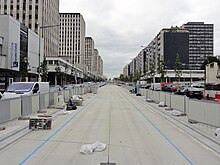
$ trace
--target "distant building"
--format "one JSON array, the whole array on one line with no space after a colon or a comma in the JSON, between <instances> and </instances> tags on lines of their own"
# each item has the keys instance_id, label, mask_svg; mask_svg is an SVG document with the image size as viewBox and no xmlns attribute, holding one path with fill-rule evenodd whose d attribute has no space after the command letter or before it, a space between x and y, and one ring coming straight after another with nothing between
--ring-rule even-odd
<instances>
[{"instance_id":1,"label":"distant building","mask_svg":"<svg viewBox=\"0 0 220 165\"><path fill-rule=\"evenodd\" d=\"M64 59L73 64L77 67L81 69L85 70L85 65L84 61L85 55L85 22L82 15L79 13L60 13L60 32L59 51L59 56Z\"/></svg>"},{"instance_id":2,"label":"distant building","mask_svg":"<svg viewBox=\"0 0 220 165\"><path fill-rule=\"evenodd\" d=\"M96 49L94 49L94 53L93 64L93 73L96 75L98 75L98 64L99 60L98 62L99 51Z\"/></svg>"},{"instance_id":3,"label":"distant building","mask_svg":"<svg viewBox=\"0 0 220 165\"><path fill-rule=\"evenodd\" d=\"M59 25L59 0L47 1L49 0L1 0L0 3L0 14L9 15L13 17L20 22L24 24L24 25L44 38L44 55L47 56L57 56L58 54L59 32L59 27L56 25ZM43 29L43 34L42 32Z\"/></svg>"},{"instance_id":4,"label":"distant building","mask_svg":"<svg viewBox=\"0 0 220 165\"><path fill-rule=\"evenodd\" d=\"M88 71L92 73L93 73L94 56L94 41L92 37L86 37L85 40L85 65L88 66Z\"/></svg>"},{"instance_id":5,"label":"distant building","mask_svg":"<svg viewBox=\"0 0 220 165\"><path fill-rule=\"evenodd\" d=\"M123 69L123 74L124 76L128 76L128 65L126 65Z\"/></svg>"},{"instance_id":6,"label":"distant building","mask_svg":"<svg viewBox=\"0 0 220 165\"><path fill-rule=\"evenodd\" d=\"M189 43L188 45L189 37L189 32L188 30L176 27L173 27L169 29L162 29L157 35L146 47L142 49L140 53L131 61L130 66L130 74L135 74L140 73L138 74L144 75L154 69L155 73L155 75L160 64L160 61L164 61L165 68L170 69L175 69L176 58L177 54L179 54L181 63L185 64L187 69L189 62Z\"/></svg>"},{"instance_id":7,"label":"distant building","mask_svg":"<svg viewBox=\"0 0 220 165\"><path fill-rule=\"evenodd\" d=\"M174 28L166 29L162 29L160 33L158 34L157 39L158 42L154 42L152 46L156 46L157 48L155 51L155 59L153 59L157 62L155 64L157 70L159 64L159 60L163 60L165 64L166 67L170 69L175 69L176 59L178 53L180 57L180 62L186 64L184 65L188 65L189 63L189 34L188 30L183 29L176 27Z\"/></svg>"},{"instance_id":8,"label":"distant building","mask_svg":"<svg viewBox=\"0 0 220 165\"><path fill-rule=\"evenodd\" d=\"M214 25L212 24L206 24L203 22L189 22L187 23L182 25L181 27L186 29L189 30L189 65L191 69L200 69L202 64L208 56L213 56L213 37Z\"/></svg>"}]
</instances>

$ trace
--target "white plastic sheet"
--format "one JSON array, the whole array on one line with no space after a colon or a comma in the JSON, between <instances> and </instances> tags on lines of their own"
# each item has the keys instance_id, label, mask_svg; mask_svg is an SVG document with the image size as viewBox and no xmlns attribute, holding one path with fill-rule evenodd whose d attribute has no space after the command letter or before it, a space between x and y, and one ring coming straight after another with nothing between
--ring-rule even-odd
<instances>
[{"instance_id":1,"label":"white plastic sheet","mask_svg":"<svg viewBox=\"0 0 220 165\"><path fill-rule=\"evenodd\" d=\"M82 101L82 97L78 96L79 95L74 95L70 98L73 100L78 100Z\"/></svg>"},{"instance_id":2,"label":"white plastic sheet","mask_svg":"<svg viewBox=\"0 0 220 165\"><path fill-rule=\"evenodd\" d=\"M182 116L184 114L182 112L175 110L174 110L169 113L173 116Z\"/></svg>"},{"instance_id":3,"label":"white plastic sheet","mask_svg":"<svg viewBox=\"0 0 220 165\"><path fill-rule=\"evenodd\" d=\"M80 150L80 154L81 153L86 155L91 154L94 152L100 152L105 150L106 148L106 144L98 142L92 144L88 144L82 145L82 146Z\"/></svg>"}]
</instances>

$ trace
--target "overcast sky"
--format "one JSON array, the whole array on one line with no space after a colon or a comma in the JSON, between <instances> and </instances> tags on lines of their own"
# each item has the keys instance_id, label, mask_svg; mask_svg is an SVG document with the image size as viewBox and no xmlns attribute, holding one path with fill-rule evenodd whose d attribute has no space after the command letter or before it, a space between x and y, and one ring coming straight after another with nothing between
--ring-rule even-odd
<instances>
[{"instance_id":1,"label":"overcast sky","mask_svg":"<svg viewBox=\"0 0 220 165\"><path fill-rule=\"evenodd\" d=\"M148 45L162 28L169 28L172 26L180 26L185 23L195 21L197 21L214 24L214 55L220 55L220 21L219 17L220 9L219 11L220 1L218 0L152 0L154 1L146 0L60 0L60 12L77 13L81 13L83 16L86 23L86 36L89 36L93 38L95 42L95 46L99 51L104 61L104 74L109 77L119 76L124 66L142 50L141 46Z\"/></svg>"}]
</instances>

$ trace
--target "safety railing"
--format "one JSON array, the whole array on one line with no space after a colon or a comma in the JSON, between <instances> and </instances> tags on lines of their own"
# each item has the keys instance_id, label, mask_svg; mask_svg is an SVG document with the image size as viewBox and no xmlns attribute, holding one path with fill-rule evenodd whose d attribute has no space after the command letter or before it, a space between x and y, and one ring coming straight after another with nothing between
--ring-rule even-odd
<instances>
[{"instance_id":1,"label":"safety railing","mask_svg":"<svg viewBox=\"0 0 220 165\"><path fill-rule=\"evenodd\" d=\"M94 84L94 85L83 87L77 87L71 90L66 90L55 92L37 94L29 96L22 96L17 98L9 99L1 99L0 102L0 124L14 119L22 116L26 116L31 114L36 113L45 109L52 105L54 105L58 96L59 95L63 95L64 99L65 103L66 102L74 95L82 95L88 93L97 93L98 86Z\"/></svg>"}]
</instances>

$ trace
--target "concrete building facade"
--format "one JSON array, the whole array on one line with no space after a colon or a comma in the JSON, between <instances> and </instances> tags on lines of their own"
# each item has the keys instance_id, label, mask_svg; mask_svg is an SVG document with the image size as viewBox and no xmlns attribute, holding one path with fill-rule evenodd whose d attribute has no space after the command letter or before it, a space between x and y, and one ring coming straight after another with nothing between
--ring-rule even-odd
<instances>
[{"instance_id":1,"label":"concrete building facade","mask_svg":"<svg viewBox=\"0 0 220 165\"><path fill-rule=\"evenodd\" d=\"M96 75L98 75L98 61L99 51L96 49L94 49L94 53L93 64L93 73Z\"/></svg>"},{"instance_id":2,"label":"concrete building facade","mask_svg":"<svg viewBox=\"0 0 220 165\"><path fill-rule=\"evenodd\" d=\"M18 21L12 17L8 15L0 15L0 25L1 23L0 30L1 41L0 43L1 47L0 54L0 83L1 89L6 88L11 82L16 81L38 81L38 76L37 69L39 65L43 60L43 48L44 44L43 39L39 37L36 33L32 31ZM39 39L41 45L39 50Z\"/></svg>"},{"instance_id":3,"label":"concrete building facade","mask_svg":"<svg viewBox=\"0 0 220 165\"><path fill-rule=\"evenodd\" d=\"M128 76L128 65L126 65L123 69L123 73L124 77Z\"/></svg>"},{"instance_id":4,"label":"concrete building facade","mask_svg":"<svg viewBox=\"0 0 220 165\"><path fill-rule=\"evenodd\" d=\"M85 65L84 61L85 57L85 27L86 25L82 15L79 13L60 13L60 31L59 50L59 56L71 63L75 66L85 71Z\"/></svg>"},{"instance_id":5,"label":"concrete building facade","mask_svg":"<svg viewBox=\"0 0 220 165\"><path fill-rule=\"evenodd\" d=\"M206 24L203 22L189 22L187 23L182 25L181 27L186 29L189 30L189 64L192 70L193 69L200 69L202 64L208 56L213 56L213 37L214 25L212 24Z\"/></svg>"},{"instance_id":6,"label":"concrete building facade","mask_svg":"<svg viewBox=\"0 0 220 165\"><path fill-rule=\"evenodd\" d=\"M93 69L94 65L93 67L94 63L94 41L92 37L86 37L85 40L85 65L88 66L88 71L92 73L95 71Z\"/></svg>"},{"instance_id":7,"label":"concrete building facade","mask_svg":"<svg viewBox=\"0 0 220 165\"><path fill-rule=\"evenodd\" d=\"M130 74L134 75L135 74L145 75L154 69L155 75L160 65L161 61L163 61L166 68L171 69L175 69L176 58L177 54L179 54L181 63L184 63L187 67L189 63L189 47L188 43L189 39L189 34L188 30L176 27L173 27L169 29L162 29L148 45L142 49L138 55L131 61L130 66Z\"/></svg>"},{"instance_id":8,"label":"concrete building facade","mask_svg":"<svg viewBox=\"0 0 220 165\"><path fill-rule=\"evenodd\" d=\"M59 0L1 0L0 3L0 14L9 15L13 17L20 22L30 29L38 34L43 38L45 42L44 47L44 56L57 56L58 54L59 32Z\"/></svg>"}]
</instances>

